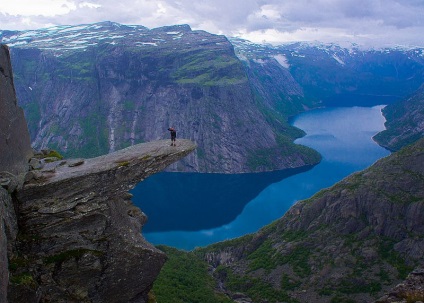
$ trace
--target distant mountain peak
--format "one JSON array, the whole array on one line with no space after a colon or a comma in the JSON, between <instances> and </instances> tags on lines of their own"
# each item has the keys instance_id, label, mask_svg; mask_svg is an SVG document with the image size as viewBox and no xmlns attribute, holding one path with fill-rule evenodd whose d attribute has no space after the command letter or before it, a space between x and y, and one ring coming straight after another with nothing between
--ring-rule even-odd
<instances>
[{"instance_id":1,"label":"distant mountain peak","mask_svg":"<svg viewBox=\"0 0 424 303\"><path fill-rule=\"evenodd\" d=\"M109 21L105 21L91 24L71 25L63 25L35 30L21 31L0 31L0 42L9 45L10 47L25 48L37 48L51 51L59 55L65 52L84 50L91 46L101 43L108 43L114 45L127 45L131 44L140 47L150 47L172 42L179 39L186 33L192 32L190 26L186 24L167 26L152 29L139 25L125 25Z\"/></svg>"},{"instance_id":2,"label":"distant mountain peak","mask_svg":"<svg viewBox=\"0 0 424 303\"><path fill-rule=\"evenodd\" d=\"M179 24L181 25L177 25L165 26L152 29L152 31L161 31L165 32L174 31L184 32L188 32L192 31L191 27L187 24Z\"/></svg>"}]
</instances>

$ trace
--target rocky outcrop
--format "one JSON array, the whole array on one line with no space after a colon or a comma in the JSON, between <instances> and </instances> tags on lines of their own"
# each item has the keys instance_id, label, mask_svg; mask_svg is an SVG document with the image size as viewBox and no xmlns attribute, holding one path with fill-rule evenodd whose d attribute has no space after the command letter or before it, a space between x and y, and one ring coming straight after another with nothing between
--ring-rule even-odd
<instances>
[{"instance_id":1,"label":"rocky outcrop","mask_svg":"<svg viewBox=\"0 0 424 303\"><path fill-rule=\"evenodd\" d=\"M177 140L177 146L170 146L170 139L135 145L107 155L95 158L82 160L61 160L46 164L42 169L30 171L26 176L24 186L17 191L19 232L17 253L11 258L11 285L9 291L9 302L147 302L148 293L166 258L164 254L145 241L140 232L147 218L141 210L133 205L128 190L148 176L162 170L167 166L194 151L195 146L190 140Z\"/></svg>"},{"instance_id":2,"label":"rocky outcrop","mask_svg":"<svg viewBox=\"0 0 424 303\"><path fill-rule=\"evenodd\" d=\"M4 45L0 45L0 101L1 99L0 115L0 171L7 171L15 175L27 170L27 162L32 153L29 134L24 115L23 110L18 106L15 92L13 76L8 47Z\"/></svg>"},{"instance_id":3,"label":"rocky outcrop","mask_svg":"<svg viewBox=\"0 0 424 303\"><path fill-rule=\"evenodd\" d=\"M397 103L389 105L383 109L383 113L387 121L385 122L386 129L373 137L382 146L392 151L396 151L405 146L413 143L423 137L424 137L424 114L423 110L424 106L424 85L422 85L416 92L409 97Z\"/></svg>"},{"instance_id":4,"label":"rocky outcrop","mask_svg":"<svg viewBox=\"0 0 424 303\"><path fill-rule=\"evenodd\" d=\"M22 174L26 172L28 168L28 160L32 153L29 138L28 130L22 109L18 107L15 92L13 81L13 75L10 61L9 50L7 46L0 45L0 302L7 302L7 293L9 277L9 273L8 258L11 256L18 230L14 204L10 194L14 192L18 185L15 175Z\"/></svg>"},{"instance_id":5,"label":"rocky outcrop","mask_svg":"<svg viewBox=\"0 0 424 303\"><path fill-rule=\"evenodd\" d=\"M420 139L417 143L378 161L371 167L348 177L334 186L318 193L312 198L297 203L280 219L255 234L230 241L216 244L197 251L215 270L214 276L231 297L241 292L253 302L263 302L267 300L286 301L297 300L301 302L341 302L352 300L356 302L371 302L381 296L403 280L412 269L424 265L424 227L422 219L424 212L424 139Z\"/></svg>"},{"instance_id":6,"label":"rocky outcrop","mask_svg":"<svg viewBox=\"0 0 424 303\"><path fill-rule=\"evenodd\" d=\"M165 254L146 242L140 232L147 218L140 209L132 205L128 190L150 175L159 171L192 152L196 146L190 140L177 139L177 146L170 146L170 140L166 140L140 144L100 157L89 159L60 160L57 153L44 151L31 158L32 150L29 144L29 136L22 110L17 106L7 47L2 46L0 56L0 123L1 129L0 186L0 302L10 303L35 302L120 302L145 303L148 299L148 293L166 258Z\"/></svg>"},{"instance_id":7,"label":"rocky outcrop","mask_svg":"<svg viewBox=\"0 0 424 303\"><path fill-rule=\"evenodd\" d=\"M17 221L13 203L12 198L8 192L2 187L0 187L0 302L7 302L7 297L9 278L9 265L8 258L13 255L14 244L18 232Z\"/></svg>"},{"instance_id":8,"label":"rocky outcrop","mask_svg":"<svg viewBox=\"0 0 424 303\"><path fill-rule=\"evenodd\" d=\"M411 272L408 276L406 280L395 287L391 292L374 302L376 303L403 303L414 302L418 303L420 302L424 302L424 268L418 268Z\"/></svg>"}]
</instances>

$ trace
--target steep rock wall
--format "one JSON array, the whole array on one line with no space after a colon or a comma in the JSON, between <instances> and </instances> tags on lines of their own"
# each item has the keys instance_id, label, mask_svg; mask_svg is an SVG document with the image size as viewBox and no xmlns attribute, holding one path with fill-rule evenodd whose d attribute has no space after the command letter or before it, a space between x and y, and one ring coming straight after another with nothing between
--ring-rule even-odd
<instances>
[{"instance_id":1,"label":"steep rock wall","mask_svg":"<svg viewBox=\"0 0 424 303\"><path fill-rule=\"evenodd\" d=\"M67 161L63 160L51 163L38 171L30 171L23 188L18 190L20 235L18 242L19 255L11 261L13 268L11 279L17 282L10 285L9 296L10 302L118 302L147 302L148 293L166 258L163 253L145 241L140 231L147 218L137 207L133 206L128 190L148 176L162 170L170 164L184 157L194 150L195 146L190 140L178 140L176 148L169 146L169 140L165 140L135 145L101 157L75 161Z\"/></svg>"},{"instance_id":2,"label":"steep rock wall","mask_svg":"<svg viewBox=\"0 0 424 303\"><path fill-rule=\"evenodd\" d=\"M45 302L121 302L144 303L148 301L148 293L166 258L165 254L146 242L140 232L147 219L143 212L132 204L128 190L148 176L161 170L192 152L196 146L189 140L179 139L176 146L171 147L168 140L140 144L94 159L59 160L52 158L40 160L32 158L30 167L27 160L32 154L25 120L21 109L17 107L7 47L2 46L0 56L0 109L1 119L0 150L2 154L0 168L0 303Z\"/></svg>"},{"instance_id":3,"label":"steep rock wall","mask_svg":"<svg viewBox=\"0 0 424 303\"><path fill-rule=\"evenodd\" d=\"M8 191L1 187L0 188L0 302L7 302L7 297L9 278L9 264L8 260L13 254L14 245L18 230L16 216L12 199Z\"/></svg>"},{"instance_id":4,"label":"steep rock wall","mask_svg":"<svg viewBox=\"0 0 424 303\"><path fill-rule=\"evenodd\" d=\"M121 26L125 31L126 41L112 44L98 41L85 49L68 51L58 56L50 49L13 47L12 57L17 76L17 91L22 105L28 115L29 126L34 147L41 149L47 146L58 150L68 157L93 157L138 143L168 138L167 127L172 126L177 129L177 137L187 138L196 142L198 149L180 163L171 166L168 170L233 173L263 171L299 167L317 163L320 159L316 152L292 143L294 139L303 134L287 124L287 117L278 113L277 105L267 100L283 90L287 76L278 67L266 71L280 81L277 92L257 98L257 90L253 91L242 62L235 56L233 46L224 36L218 36L184 27L144 30L141 36L133 29ZM288 105L302 109L302 95L296 95L296 105ZM57 52L63 51L64 45L58 45ZM286 100L281 100L279 107L283 108ZM177 39L170 32L179 32ZM262 91L272 87L270 82ZM51 39L59 44L59 38Z\"/></svg>"},{"instance_id":5,"label":"steep rock wall","mask_svg":"<svg viewBox=\"0 0 424 303\"><path fill-rule=\"evenodd\" d=\"M9 269L8 258L11 256L18 230L14 205L10 194L14 191L17 185L16 175L26 172L28 168L28 160L32 153L30 143L28 130L22 109L18 107L16 98L9 52L8 46L0 45L0 186L0 289L0 302L7 302L7 293L9 277Z\"/></svg>"},{"instance_id":6,"label":"steep rock wall","mask_svg":"<svg viewBox=\"0 0 424 303\"><path fill-rule=\"evenodd\" d=\"M15 175L26 170L28 160L32 152L30 144L30 139L23 111L17 104L16 94L15 93L14 82L8 46L0 45L0 98L1 102L0 111L0 171L7 171Z\"/></svg>"},{"instance_id":7,"label":"steep rock wall","mask_svg":"<svg viewBox=\"0 0 424 303\"><path fill-rule=\"evenodd\" d=\"M424 212L424 139L420 139L417 143L378 161L368 169L350 176L328 189L323 190L308 200L298 202L280 219L254 234L230 241L216 244L198 251L215 270L214 274L220 285L234 297L243 298L240 292L244 293L245 299L258 300L278 298L283 301L297 300L301 302L321 302L353 300L357 302L371 302L381 296L405 278L408 273L416 267L422 267L424 260L424 227L422 219ZM253 285L262 285L260 290Z\"/></svg>"}]
</instances>

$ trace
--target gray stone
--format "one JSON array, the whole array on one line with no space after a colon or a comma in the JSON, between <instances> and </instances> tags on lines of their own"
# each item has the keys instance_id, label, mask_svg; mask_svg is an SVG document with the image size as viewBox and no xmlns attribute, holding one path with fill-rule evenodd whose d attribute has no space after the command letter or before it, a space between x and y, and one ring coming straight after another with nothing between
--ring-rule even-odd
<instances>
[{"instance_id":1,"label":"gray stone","mask_svg":"<svg viewBox=\"0 0 424 303\"><path fill-rule=\"evenodd\" d=\"M4 45L0 45L0 156L0 171L8 171L16 175L20 173L25 172L28 168L28 161L32 154L29 134L23 111L17 104L12 71L8 47Z\"/></svg>"},{"instance_id":2,"label":"gray stone","mask_svg":"<svg viewBox=\"0 0 424 303\"><path fill-rule=\"evenodd\" d=\"M66 165L54 165L54 173L45 170L31 171L26 175L37 173L41 175L29 177L23 188L18 190L17 196L20 206L20 222L26 228L22 237L29 240L21 244L21 248L32 260L25 270L38 278L36 288L41 300L55 302L146 302L148 293L166 258L164 254L146 241L140 232L147 219L145 214L131 203L128 191L136 184L150 175L160 171L170 164L187 155L195 149L195 144L188 140L180 139L178 147L170 147L167 140L158 141L135 145L104 156L84 160L84 165L70 167ZM25 292L21 287L14 285L13 292ZM28 297L36 295L28 292ZM11 299L11 303L19 302Z\"/></svg>"},{"instance_id":3,"label":"gray stone","mask_svg":"<svg viewBox=\"0 0 424 303\"><path fill-rule=\"evenodd\" d=\"M68 160L68 166L71 167L79 166L83 164L84 164L85 160L81 158L79 159L74 159Z\"/></svg>"},{"instance_id":4,"label":"gray stone","mask_svg":"<svg viewBox=\"0 0 424 303\"><path fill-rule=\"evenodd\" d=\"M35 158L31 158L29 162L29 169L34 170L39 169L43 167L43 164L39 159Z\"/></svg>"},{"instance_id":5,"label":"gray stone","mask_svg":"<svg viewBox=\"0 0 424 303\"><path fill-rule=\"evenodd\" d=\"M16 214L15 213L12 199L8 192L4 189L0 187L0 258L0 302L4 303L8 303L7 296L8 290L9 272L8 268L9 268L8 260L13 256L13 250L18 230Z\"/></svg>"}]
</instances>

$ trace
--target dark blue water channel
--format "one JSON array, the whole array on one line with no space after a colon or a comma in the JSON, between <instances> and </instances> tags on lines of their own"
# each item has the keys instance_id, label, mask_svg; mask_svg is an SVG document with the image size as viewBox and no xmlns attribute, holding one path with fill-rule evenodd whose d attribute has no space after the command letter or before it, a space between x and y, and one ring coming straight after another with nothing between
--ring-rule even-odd
<instances>
[{"instance_id":1,"label":"dark blue water channel","mask_svg":"<svg viewBox=\"0 0 424 303\"><path fill-rule=\"evenodd\" d=\"M291 124L305 131L307 135L295 142L311 147L320 152L323 158L321 162L314 167L254 174L233 174L160 173L150 177L140 184L132 191L134 204L138 205L147 215L149 219L142 231L147 240L154 244L163 244L187 250L254 232L282 216L296 201L308 198L323 188L329 187L353 172L364 169L380 158L390 153L379 146L372 140L372 136L384 129L384 119L381 113L382 105L374 107L351 107L319 109L304 113L294 118Z\"/></svg>"}]
</instances>

